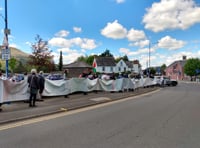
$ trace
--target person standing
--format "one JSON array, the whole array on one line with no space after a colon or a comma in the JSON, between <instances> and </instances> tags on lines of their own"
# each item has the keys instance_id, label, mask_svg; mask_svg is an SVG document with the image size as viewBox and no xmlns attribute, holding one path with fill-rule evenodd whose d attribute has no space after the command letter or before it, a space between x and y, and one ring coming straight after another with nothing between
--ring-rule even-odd
<instances>
[{"instance_id":1,"label":"person standing","mask_svg":"<svg viewBox=\"0 0 200 148\"><path fill-rule=\"evenodd\" d=\"M40 99L37 100L40 101L44 101L42 98L42 94L44 90L45 86L45 79L43 73L43 71L40 71L39 74L39 95Z\"/></svg>"},{"instance_id":2,"label":"person standing","mask_svg":"<svg viewBox=\"0 0 200 148\"><path fill-rule=\"evenodd\" d=\"M38 93L39 85L39 77L38 79L36 72L37 74L36 69L32 69L31 71L31 75L28 76L28 80L27 81L29 85L30 89L29 105L29 107L34 107L37 105L35 105L37 93Z\"/></svg>"}]
</instances>

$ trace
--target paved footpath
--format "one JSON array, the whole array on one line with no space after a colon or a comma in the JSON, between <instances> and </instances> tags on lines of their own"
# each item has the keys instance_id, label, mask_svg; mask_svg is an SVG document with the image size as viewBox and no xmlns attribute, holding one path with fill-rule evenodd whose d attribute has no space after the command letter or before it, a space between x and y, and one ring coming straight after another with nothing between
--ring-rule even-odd
<instances>
[{"instance_id":1,"label":"paved footpath","mask_svg":"<svg viewBox=\"0 0 200 148\"><path fill-rule=\"evenodd\" d=\"M147 88L138 88L140 89L134 91L120 92L89 92L86 96L82 93L69 94L67 98L63 96L52 97L48 97L44 98L44 101L37 101L36 103L37 107L29 107L29 104L22 101L17 102L13 102L9 104L5 104L2 106L2 110L0 113L0 125L17 121L19 121L36 117L43 116L51 114L59 113L67 110L67 111L85 107L98 104L125 98L142 94L157 90L160 87L151 87Z\"/></svg>"}]
</instances>

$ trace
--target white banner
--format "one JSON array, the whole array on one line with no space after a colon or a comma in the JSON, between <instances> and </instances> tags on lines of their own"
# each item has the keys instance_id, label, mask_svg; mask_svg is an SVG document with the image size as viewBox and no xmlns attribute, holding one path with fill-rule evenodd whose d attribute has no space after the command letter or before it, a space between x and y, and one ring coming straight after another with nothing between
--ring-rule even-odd
<instances>
[{"instance_id":1,"label":"white banner","mask_svg":"<svg viewBox=\"0 0 200 148\"><path fill-rule=\"evenodd\" d=\"M87 92L95 90L110 91L123 91L126 89L135 89L141 87L152 85L154 85L153 80L149 78L143 78L139 80L124 78L113 80L108 80L96 79L92 80L84 78L71 78L73 79L65 80L50 80L46 79L45 82L45 87L44 91L42 95L45 96L58 96L67 95L71 93L78 92ZM27 78L25 78L25 79L19 82L13 82L10 80L4 80L0 79L0 103L16 101L22 100L26 100L29 98L29 94L27 91L28 87Z\"/></svg>"}]
</instances>

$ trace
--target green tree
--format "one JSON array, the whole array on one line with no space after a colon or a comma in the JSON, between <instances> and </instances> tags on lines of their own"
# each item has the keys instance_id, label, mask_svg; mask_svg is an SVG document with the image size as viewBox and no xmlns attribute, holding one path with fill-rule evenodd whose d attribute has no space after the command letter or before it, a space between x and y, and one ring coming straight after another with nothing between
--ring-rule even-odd
<instances>
[{"instance_id":1,"label":"green tree","mask_svg":"<svg viewBox=\"0 0 200 148\"><path fill-rule=\"evenodd\" d=\"M11 57L8 64L10 69L13 74L14 72L14 70L17 64L17 58L16 60L13 56L12 59Z\"/></svg>"},{"instance_id":2,"label":"green tree","mask_svg":"<svg viewBox=\"0 0 200 148\"><path fill-rule=\"evenodd\" d=\"M156 71L155 68L151 67L150 68L150 73L151 75L155 75Z\"/></svg>"},{"instance_id":3,"label":"green tree","mask_svg":"<svg viewBox=\"0 0 200 148\"><path fill-rule=\"evenodd\" d=\"M24 65L22 61L18 61L18 63L14 70L17 74L18 73L27 72L28 70L26 66Z\"/></svg>"},{"instance_id":4,"label":"green tree","mask_svg":"<svg viewBox=\"0 0 200 148\"><path fill-rule=\"evenodd\" d=\"M192 76L191 77L196 75L196 70L199 69L200 69L200 60L197 58L191 58L190 60L189 58L184 66L184 73L188 75L188 76Z\"/></svg>"},{"instance_id":5,"label":"green tree","mask_svg":"<svg viewBox=\"0 0 200 148\"><path fill-rule=\"evenodd\" d=\"M55 65L53 60L53 56L51 55L51 51L50 51L48 46L48 42L43 40L38 34L35 39L35 43L33 44L32 45L32 51L33 51L31 55L30 54L28 63L33 67L37 68L38 72L40 70L46 71L44 72L49 72L54 70L55 69Z\"/></svg>"},{"instance_id":6,"label":"green tree","mask_svg":"<svg viewBox=\"0 0 200 148\"><path fill-rule=\"evenodd\" d=\"M103 51L103 53L99 56L106 57L113 57L113 56L107 48L104 53Z\"/></svg>"},{"instance_id":7,"label":"green tree","mask_svg":"<svg viewBox=\"0 0 200 148\"><path fill-rule=\"evenodd\" d=\"M63 66L63 62L62 51L60 51L60 55L58 67L60 72L61 71L62 71Z\"/></svg>"},{"instance_id":8,"label":"green tree","mask_svg":"<svg viewBox=\"0 0 200 148\"><path fill-rule=\"evenodd\" d=\"M87 57L86 62L87 64L92 65L94 60L94 55L89 55L91 56Z\"/></svg>"},{"instance_id":9,"label":"green tree","mask_svg":"<svg viewBox=\"0 0 200 148\"><path fill-rule=\"evenodd\" d=\"M160 71L161 69L161 74L165 75L165 70L167 66L165 65L167 64L163 64L162 66L161 64L161 68Z\"/></svg>"}]
</instances>

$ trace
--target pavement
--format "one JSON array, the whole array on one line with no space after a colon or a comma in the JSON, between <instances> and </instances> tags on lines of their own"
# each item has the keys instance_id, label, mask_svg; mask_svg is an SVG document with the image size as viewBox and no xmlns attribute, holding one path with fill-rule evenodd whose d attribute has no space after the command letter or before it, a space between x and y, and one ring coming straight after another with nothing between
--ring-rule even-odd
<instances>
[{"instance_id":1,"label":"pavement","mask_svg":"<svg viewBox=\"0 0 200 148\"><path fill-rule=\"evenodd\" d=\"M117 100L133 96L135 96L157 90L160 87L148 87L146 88L140 88L136 90L132 91L116 92L106 92L102 91L94 92L90 92L85 95L82 93L77 93L71 94L66 97L64 96L44 97L43 100L45 101L37 101L36 103L36 107L29 107L29 103L23 101L13 102L12 102L8 104L3 104L1 108L3 109L0 113L0 125L6 124L14 122L43 116L53 114L59 113L67 111L73 110L90 106Z\"/></svg>"}]
</instances>

